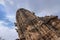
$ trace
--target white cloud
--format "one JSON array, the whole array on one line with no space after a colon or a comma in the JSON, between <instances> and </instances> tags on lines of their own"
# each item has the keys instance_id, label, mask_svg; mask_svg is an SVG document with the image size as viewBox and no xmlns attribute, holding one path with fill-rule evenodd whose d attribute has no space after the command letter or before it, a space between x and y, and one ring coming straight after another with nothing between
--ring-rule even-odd
<instances>
[{"instance_id":1,"label":"white cloud","mask_svg":"<svg viewBox=\"0 0 60 40\"><path fill-rule=\"evenodd\" d=\"M60 0L35 0L33 3L33 0L29 0L29 3L30 9L36 13L36 15L42 16L49 15L55 15L60 16L59 14L60 12Z\"/></svg>"},{"instance_id":2,"label":"white cloud","mask_svg":"<svg viewBox=\"0 0 60 40\"><path fill-rule=\"evenodd\" d=\"M1 37L6 40L14 40L19 37L16 36L18 36L16 30L15 32L15 28L11 28L7 27L4 25L2 24L6 22L0 21L0 37Z\"/></svg>"},{"instance_id":3,"label":"white cloud","mask_svg":"<svg viewBox=\"0 0 60 40\"><path fill-rule=\"evenodd\" d=\"M14 5L14 1L10 1L8 2L12 5Z\"/></svg>"},{"instance_id":4,"label":"white cloud","mask_svg":"<svg viewBox=\"0 0 60 40\"><path fill-rule=\"evenodd\" d=\"M7 14L6 17L8 20L14 23L16 21L15 18L15 14L13 15L11 14Z\"/></svg>"},{"instance_id":5,"label":"white cloud","mask_svg":"<svg viewBox=\"0 0 60 40\"><path fill-rule=\"evenodd\" d=\"M0 0L0 2L1 4L5 4L6 5L6 12L7 12L7 16L9 14L8 18L11 18L12 17L13 18L13 16L11 16L12 15L16 16L14 15L16 13L16 11L19 8L23 7L23 8L29 9L33 11L36 12L36 15L37 13L42 13L43 12L45 13L46 16L47 14L50 15L51 14L57 13L60 12L60 1L59 0L36 0L33 2L33 0L26 0L24 1L24 0L6 0L6 1L5 0ZM49 8L49 10L48 11L46 11L47 8ZM50 11L49 11L50 10Z\"/></svg>"},{"instance_id":6,"label":"white cloud","mask_svg":"<svg viewBox=\"0 0 60 40\"><path fill-rule=\"evenodd\" d=\"M0 4L4 5L5 7L5 1L4 0L0 0Z\"/></svg>"}]
</instances>

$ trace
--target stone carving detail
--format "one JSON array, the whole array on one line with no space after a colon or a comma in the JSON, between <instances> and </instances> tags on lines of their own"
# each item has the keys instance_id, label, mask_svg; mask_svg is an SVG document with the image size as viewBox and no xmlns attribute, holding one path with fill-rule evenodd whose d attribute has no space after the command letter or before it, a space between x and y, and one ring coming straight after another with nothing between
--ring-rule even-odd
<instances>
[{"instance_id":1,"label":"stone carving detail","mask_svg":"<svg viewBox=\"0 0 60 40\"><path fill-rule=\"evenodd\" d=\"M58 16L50 16L40 17L36 16L34 12L31 12L23 8L22 8L18 10L17 9L16 16L16 21L15 26L17 27L16 30L18 34L19 38L18 40L60 40L60 19L58 19Z\"/></svg>"}]
</instances>

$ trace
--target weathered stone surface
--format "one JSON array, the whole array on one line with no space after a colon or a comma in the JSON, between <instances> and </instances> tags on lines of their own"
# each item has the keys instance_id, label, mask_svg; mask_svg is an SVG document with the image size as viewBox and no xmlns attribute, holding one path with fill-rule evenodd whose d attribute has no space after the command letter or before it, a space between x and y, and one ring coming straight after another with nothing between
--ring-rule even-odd
<instances>
[{"instance_id":1,"label":"weathered stone surface","mask_svg":"<svg viewBox=\"0 0 60 40\"><path fill-rule=\"evenodd\" d=\"M23 8L22 8L18 10L17 9L16 17L16 21L15 26L18 28L16 29L19 37L19 40L60 40L60 19L58 19L58 16L48 16L42 17L38 17L33 13Z\"/></svg>"}]
</instances>

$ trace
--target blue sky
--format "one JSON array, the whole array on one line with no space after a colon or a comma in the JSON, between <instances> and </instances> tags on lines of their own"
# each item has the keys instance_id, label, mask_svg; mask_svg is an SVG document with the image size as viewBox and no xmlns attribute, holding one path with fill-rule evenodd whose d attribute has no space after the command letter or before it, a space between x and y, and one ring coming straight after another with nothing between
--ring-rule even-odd
<instances>
[{"instance_id":1,"label":"blue sky","mask_svg":"<svg viewBox=\"0 0 60 40\"><path fill-rule=\"evenodd\" d=\"M24 8L29 10L33 12L35 12L36 15L39 16L54 15L55 15L59 16L60 19L60 1L60 0L0 0L0 36L5 39L8 40L13 40L17 38L17 31L16 33L14 24L15 20L15 16L16 12L19 8Z\"/></svg>"}]
</instances>

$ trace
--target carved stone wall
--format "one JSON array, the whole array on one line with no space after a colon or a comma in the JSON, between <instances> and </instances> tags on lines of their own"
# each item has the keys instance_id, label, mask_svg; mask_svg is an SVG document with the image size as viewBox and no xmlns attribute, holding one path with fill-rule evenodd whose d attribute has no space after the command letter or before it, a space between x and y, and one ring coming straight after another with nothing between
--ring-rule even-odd
<instances>
[{"instance_id":1,"label":"carved stone wall","mask_svg":"<svg viewBox=\"0 0 60 40\"><path fill-rule=\"evenodd\" d=\"M22 8L18 10L17 9L16 16L16 21L15 26L17 27L16 30L18 34L19 38L19 40L60 40L60 19L58 19L58 16L51 16L39 17L34 14L34 13L27 10L23 8Z\"/></svg>"}]
</instances>

